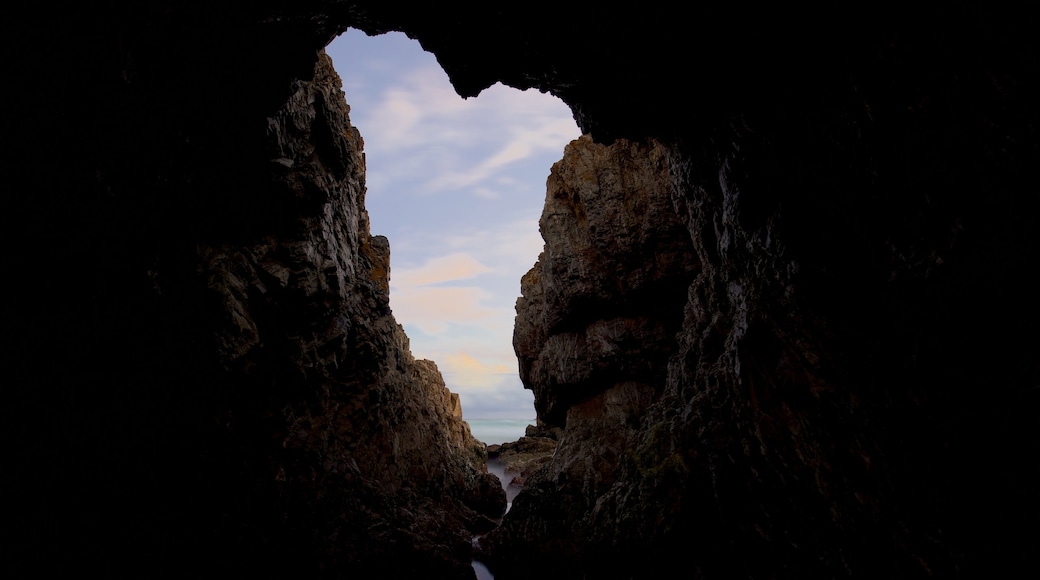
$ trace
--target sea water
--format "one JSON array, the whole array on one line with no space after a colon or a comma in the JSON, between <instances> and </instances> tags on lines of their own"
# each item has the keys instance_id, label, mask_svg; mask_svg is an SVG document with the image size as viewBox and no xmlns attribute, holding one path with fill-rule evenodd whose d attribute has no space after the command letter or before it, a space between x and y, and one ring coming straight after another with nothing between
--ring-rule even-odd
<instances>
[{"instance_id":1,"label":"sea water","mask_svg":"<svg viewBox=\"0 0 1040 580\"><path fill-rule=\"evenodd\" d=\"M474 437L487 445L499 444L516 441L525 435L527 426L535 424L537 420L532 419L465 419Z\"/></svg>"},{"instance_id":2,"label":"sea water","mask_svg":"<svg viewBox=\"0 0 1040 580\"><path fill-rule=\"evenodd\" d=\"M494 576L493 575L484 564L478 561L473 561L472 566L476 574L477 580L493 580Z\"/></svg>"},{"instance_id":3,"label":"sea water","mask_svg":"<svg viewBox=\"0 0 1040 580\"><path fill-rule=\"evenodd\" d=\"M474 437L488 445L500 444L508 442L513 442L526 435L526 427L536 423L535 419L476 419L467 421ZM496 458L490 458L487 464L488 471L498 477L507 496L507 513L511 507L511 502L519 491L517 487L510 484L511 478L507 478L504 471L504 465Z\"/></svg>"},{"instance_id":4,"label":"sea water","mask_svg":"<svg viewBox=\"0 0 1040 580\"><path fill-rule=\"evenodd\" d=\"M516 441L521 437L525 436L527 426L537 423L535 419L465 419L474 437L487 445L499 444ZM509 503L515 495L515 490L511 493L509 487L504 480L504 472L496 461L494 465L489 464L489 471L498 476L507 492L507 499ZM473 560L472 565L478 580L493 580L493 576L483 563ZM508 503L507 509L512 506Z\"/></svg>"}]
</instances>

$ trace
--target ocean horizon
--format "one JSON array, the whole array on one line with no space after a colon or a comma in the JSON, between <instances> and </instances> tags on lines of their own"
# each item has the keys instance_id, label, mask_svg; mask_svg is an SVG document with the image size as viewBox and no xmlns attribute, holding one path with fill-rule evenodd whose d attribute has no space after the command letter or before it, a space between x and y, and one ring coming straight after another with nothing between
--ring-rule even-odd
<instances>
[{"instance_id":1,"label":"ocean horizon","mask_svg":"<svg viewBox=\"0 0 1040 580\"><path fill-rule=\"evenodd\" d=\"M527 426L536 424L536 418L524 419L509 418L503 419L498 418L492 419L464 419L469 425L474 437L487 445L499 444L516 441L521 437L525 436Z\"/></svg>"}]
</instances>

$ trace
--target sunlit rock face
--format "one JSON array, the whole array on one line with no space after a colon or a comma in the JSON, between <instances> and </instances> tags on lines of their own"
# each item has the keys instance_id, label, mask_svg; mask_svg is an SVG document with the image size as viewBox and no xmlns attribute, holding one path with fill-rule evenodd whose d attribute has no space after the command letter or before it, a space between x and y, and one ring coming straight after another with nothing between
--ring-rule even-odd
<instances>
[{"instance_id":1,"label":"sunlit rock face","mask_svg":"<svg viewBox=\"0 0 1040 580\"><path fill-rule=\"evenodd\" d=\"M546 246L534 268L523 279L514 335L522 380L534 391L540 420L566 428L548 467L527 480L503 528L482 542L492 562L507 570L520 568L507 561L537 553L546 567L561 575L581 574L582 548L591 531L586 516L614 483L620 460L625 457L647 409L662 393L669 359L678 352L677 336L689 285L699 268L691 239L673 206L673 188L667 150L659 144L618 140L609 146L594 143L586 136L571 143L547 180L546 204L539 224Z\"/></svg>"},{"instance_id":2,"label":"sunlit rock face","mask_svg":"<svg viewBox=\"0 0 1040 580\"><path fill-rule=\"evenodd\" d=\"M616 384L634 381L648 385L663 385L668 358L676 352L676 336L689 283L699 266L689 236L674 209L668 154L660 144L631 143L623 140L609 146L595 144L587 135L571 143L547 180L546 203L538 226L547 242L537 264L522 280L514 337L521 377L535 392L537 409L543 421L562 426L572 404Z\"/></svg>"},{"instance_id":3,"label":"sunlit rock face","mask_svg":"<svg viewBox=\"0 0 1040 580\"><path fill-rule=\"evenodd\" d=\"M330 2L179 3L31 6L8 34L10 189L1 218L7 244L2 423L9 452L4 471L6 566L22 576L103 570L107 576L197 575L198 570L292 576L468 577L469 536L498 502L432 364L414 360L386 307L387 242L370 234L363 214L360 142L319 48L347 27L405 31L436 54L460 93L469 96L498 81L563 97L590 138L570 147L552 179L543 230L547 251L523 284L515 341L522 371L545 423L564 427L554 461L528 481L502 526L484 545L497 577L665 577L678 567L691 578L994 577L1021 570L1037 544L1034 412L1040 381L1034 271L1038 262L1037 38L1028 19L972 2L948 4L941 15L883 3L818 11L776 3L755 11L732 2L697 6L691 17L652 7L569 15L557 5Z\"/></svg>"}]
</instances>

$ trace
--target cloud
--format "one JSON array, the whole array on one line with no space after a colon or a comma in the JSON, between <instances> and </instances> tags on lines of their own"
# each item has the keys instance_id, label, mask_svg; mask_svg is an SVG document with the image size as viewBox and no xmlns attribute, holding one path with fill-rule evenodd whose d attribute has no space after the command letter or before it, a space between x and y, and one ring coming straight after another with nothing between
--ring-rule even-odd
<instances>
[{"instance_id":1,"label":"cloud","mask_svg":"<svg viewBox=\"0 0 1040 580\"><path fill-rule=\"evenodd\" d=\"M375 127L376 131L378 147L370 147L370 149L385 148L392 146L399 146L413 139L416 127L422 120L424 113L411 99L408 93L399 89L389 89L383 95L382 104L374 111L367 121L369 125Z\"/></svg>"},{"instance_id":2,"label":"cloud","mask_svg":"<svg viewBox=\"0 0 1040 580\"><path fill-rule=\"evenodd\" d=\"M352 76L348 70L343 76L348 85L347 98L352 105L352 119L365 137L369 169L376 174L369 182L370 189L391 188L406 184L400 193L408 195L427 195L464 190L477 197L486 191L486 181L502 175L502 171L524 160L548 153L558 158L565 144L577 137L579 132L567 107L555 97L532 90L521 91L498 84L487 89L477 98L463 99L456 94L447 77L432 55L420 52L399 64L396 74L388 74L385 56L379 52L339 55L331 44L329 48L335 59L349 59L358 71L377 71L384 84L376 86L346 81ZM403 40L381 39L389 45ZM403 155L411 156L410 160L402 162Z\"/></svg>"},{"instance_id":3,"label":"cloud","mask_svg":"<svg viewBox=\"0 0 1040 580\"><path fill-rule=\"evenodd\" d=\"M481 263L495 264L495 271L507 273L514 279L517 287L521 276L533 266L544 246L544 242L538 230L538 216L531 216L498 224L493 228L475 228L466 232L449 233L443 236L440 243L450 249L470 251Z\"/></svg>"},{"instance_id":4,"label":"cloud","mask_svg":"<svg viewBox=\"0 0 1040 580\"><path fill-rule=\"evenodd\" d=\"M447 334L464 341L477 341L491 345L515 368L515 357L511 342L515 302L520 293L520 279L534 264L543 246L534 216L490 227L477 228L464 232L435 232L417 233L406 246L410 253L433 247L450 253L426 259L419 265L408 267L392 265L390 299L395 318L404 325L412 339L413 348L422 351L424 356L440 362L446 348ZM460 344L468 353L485 352L464 345ZM397 254L392 244L391 258Z\"/></svg>"},{"instance_id":5,"label":"cloud","mask_svg":"<svg viewBox=\"0 0 1040 580\"><path fill-rule=\"evenodd\" d=\"M355 121L358 126L364 128L365 134L376 138L365 142L369 151L391 151L398 152L412 148L421 148L433 141L458 139L467 137L466 125L461 122L467 111L467 102L456 94L439 66L434 61L419 64L393 78L393 84L380 90L370 105ZM355 111L361 110L355 106Z\"/></svg>"},{"instance_id":6,"label":"cloud","mask_svg":"<svg viewBox=\"0 0 1040 580\"><path fill-rule=\"evenodd\" d=\"M448 368L453 369L457 372L483 374L490 374L507 373L514 370L505 365L486 365L463 351L453 355L447 355L444 359Z\"/></svg>"},{"instance_id":7,"label":"cloud","mask_svg":"<svg viewBox=\"0 0 1040 580\"><path fill-rule=\"evenodd\" d=\"M327 48L344 82L352 120L365 138L368 191L366 201L373 233L387 235L391 244L391 306L397 320L406 328L415 356L437 361L449 387L461 395L465 417L533 417L533 395L521 387L511 341L515 304L521 276L534 264L543 245L537 226L551 164L561 157L565 145L580 135L568 108L555 97L533 91L523 92L496 84L476 98L465 100L457 95L432 55L422 52L417 43L397 33L368 38L352 30Z\"/></svg>"},{"instance_id":8,"label":"cloud","mask_svg":"<svg viewBox=\"0 0 1040 580\"><path fill-rule=\"evenodd\" d=\"M438 365L449 384L449 388L460 391L469 390L484 390L493 389L502 380L503 376L511 376L517 373L516 364L510 365L499 363L488 363L477 359L465 352L460 351L452 354L443 354L437 359Z\"/></svg>"},{"instance_id":9,"label":"cloud","mask_svg":"<svg viewBox=\"0 0 1040 580\"><path fill-rule=\"evenodd\" d=\"M477 98L484 99L472 112L465 111L467 116L457 119L471 143L480 143L482 151L465 160L459 160L444 172L427 181L423 190L432 192L470 188L494 179L510 179L503 171L518 162L541 155L549 154L558 157L566 144L577 136L577 130L573 120L561 114L560 104L555 98L532 91L523 92L497 85ZM509 114L496 114L506 110Z\"/></svg>"},{"instance_id":10,"label":"cloud","mask_svg":"<svg viewBox=\"0 0 1040 580\"><path fill-rule=\"evenodd\" d=\"M487 294L483 289L475 287L401 287L391 290L391 307L397 320L407 325L414 325L427 334L436 335L448 331L450 327L469 324L490 316L494 312L480 304Z\"/></svg>"},{"instance_id":11,"label":"cloud","mask_svg":"<svg viewBox=\"0 0 1040 580\"><path fill-rule=\"evenodd\" d=\"M451 325L464 325L487 318L493 312L481 303L488 298L487 290L473 285L457 286L440 286L472 278L492 270L464 252L429 258L421 266L410 268L391 268L391 306L397 320L414 325L427 334L439 334L448 330Z\"/></svg>"},{"instance_id":12,"label":"cloud","mask_svg":"<svg viewBox=\"0 0 1040 580\"><path fill-rule=\"evenodd\" d=\"M531 420L535 417L533 393L523 387L515 368L511 368L509 372L494 372L494 365L486 366L479 362L480 356L475 354L471 357L478 365L460 361L463 368L461 372L449 361L450 355L442 355L438 365L449 389L459 394L462 404L463 415L467 420L477 418L505 418ZM479 369L487 372L472 372ZM468 353L457 353L463 355Z\"/></svg>"},{"instance_id":13,"label":"cloud","mask_svg":"<svg viewBox=\"0 0 1040 580\"><path fill-rule=\"evenodd\" d=\"M418 268L403 268L391 273L391 284L400 288L419 286L423 286L472 278L483 272L488 272L492 270L465 253L454 253L449 255L431 258Z\"/></svg>"},{"instance_id":14,"label":"cloud","mask_svg":"<svg viewBox=\"0 0 1040 580\"><path fill-rule=\"evenodd\" d=\"M518 377L513 381L504 381L497 384L495 388L472 391L459 390L464 419L476 419L505 418L531 420L532 424L535 416L534 405L534 397L531 391L523 389Z\"/></svg>"},{"instance_id":15,"label":"cloud","mask_svg":"<svg viewBox=\"0 0 1040 580\"><path fill-rule=\"evenodd\" d=\"M482 186L473 188L472 192L478 197L491 200L497 199L501 199L501 194L494 190Z\"/></svg>"}]
</instances>

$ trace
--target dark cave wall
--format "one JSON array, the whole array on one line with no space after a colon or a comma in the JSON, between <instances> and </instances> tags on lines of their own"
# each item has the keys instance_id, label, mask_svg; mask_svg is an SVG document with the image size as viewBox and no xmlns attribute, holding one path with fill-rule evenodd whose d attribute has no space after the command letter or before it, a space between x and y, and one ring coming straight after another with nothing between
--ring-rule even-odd
<instances>
[{"instance_id":1,"label":"dark cave wall","mask_svg":"<svg viewBox=\"0 0 1040 580\"><path fill-rule=\"evenodd\" d=\"M670 241L695 257L667 302L674 339L656 335L653 372L617 386L601 377L562 394L532 382L548 422L568 422L557 463L528 485L485 554L500 575L651 577L679 563L694 577L984 576L1017 569L1035 544L1036 482L1027 463L1039 451L1031 419L1040 383L1032 270L1037 262L1037 54L1031 18L996 6L961 1L935 11L903 6L751 9L737 4L699 5L688 20L654 6L618 13L462 3L408 8L392 3L316 1L209 4L180 2L69 8L27 7L8 34L10 189L5 204L4 427L11 454L2 477L12 543L3 565L24 574L97 568L117 577L145 567L174 572L212 558L228 570L334 575L398 572L467 577L468 534L486 524L474 511L493 511L466 434L431 364L413 360L385 305L385 241L370 235L364 215L359 141L316 51L349 25L371 32L402 29L435 53L461 94L472 95L496 81L551 91L570 103L581 126L604 145L618 139L662 149L667 160ZM576 313L560 302L550 314L573 331ZM640 321L639 300L626 305L625 318ZM533 329L531 348L555 329Z\"/></svg>"},{"instance_id":2,"label":"dark cave wall","mask_svg":"<svg viewBox=\"0 0 1040 580\"><path fill-rule=\"evenodd\" d=\"M808 28L795 13L737 15L721 7L704 22L615 20L608 14L556 41L554 25L532 26L534 42L487 40L486 52L523 47L495 78L551 90L571 103L583 128L605 143L619 136L658 138L670 151L675 208L696 250L701 273L692 281L667 378L642 377L658 394L651 405L611 402L633 400L624 364L577 382L559 379L602 364L602 353L564 348L577 327L591 337L612 315L564 304L544 306L552 292L581 294L580 286L548 287L555 266L539 262L518 311L517 350L542 420L568 425L555 462L517 500L503 527L485 542L485 558L504 579L535 574L653 577L681 564L698 577L975 576L1014 569L1036 537L1018 531L1037 513L1033 480L1018 460L1036 452L1028 411L1037 400L1036 342L1025 329L1037 315L1028 268L1038 258L1032 223L1037 207L1036 62L1025 16L964 2L944 8L945 26L936 26L933 12L877 5L868 12L834 10L827 26ZM598 292L612 293L610 279L636 275L643 263L622 274L595 252L576 257ZM460 76L483 63L446 47L441 62ZM416 25L408 29L429 47L469 42ZM543 227L547 255L565 255L573 243ZM659 355L655 343L625 360L652 360ZM559 47L558 59L539 76L542 57ZM520 327L524 318L548 320L543 327ZM574 462L591 460L583 472Z\"/></svg>"},{"instance_id":3,"label":"dark cave wall","mask_svg":"<svg viewBox=\"0 0 1040 580\"><path fill-rule=\"evenodd\" d=\"M4 473L5 537L15 538L4 552L3 566L17 578L91 572L113 577L235 573L290 576L411 575L470 578L471 535L487 529L506 504L499 482L486 473L484 449L462 421L458 403L431 361L416 361L388 306L389 244L368 230L362 137L350 124L338 77L320 49L332 36L313 14L282 16L257 4L239 11L173 3L130 7L117 5L35 16L9 38L25 58L14 63L18 90L10 140L18 148L10 162L20 186L7 201L5 240L26 250L7 254L7 271L16 272L4 318L5 393L2 424L13 454Z\"/></svg>"}]
</instances>

